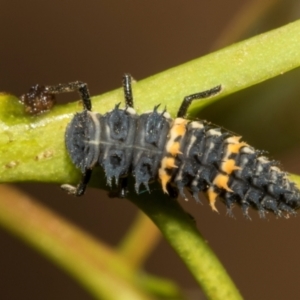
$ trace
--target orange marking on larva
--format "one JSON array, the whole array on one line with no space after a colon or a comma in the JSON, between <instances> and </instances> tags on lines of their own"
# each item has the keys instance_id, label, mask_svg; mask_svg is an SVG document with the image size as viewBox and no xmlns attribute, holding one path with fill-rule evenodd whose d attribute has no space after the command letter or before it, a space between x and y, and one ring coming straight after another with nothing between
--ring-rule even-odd
<instances>
[{"instance_id":1,"label":"orange marking on larva","mask_svg":"<svg viewBox=\"0 0 300 300\"><path fill-rule=\"evenodd\" d=\"M172 157L164 157L161 162L161 166L160 170L170 169L174 168L178 168L177 167L175 164L175 159Z\"/></svg>"},{"instance_id":2,"label":"orange marking on larva","mask_svg":"<svg viewBox=\"0 0 300 300\"><path fill-rule=\"evenodd\" d=\"M175 156L181 153L179 150L180 148L180 143L178 142L174 142L168 150L171 155L174 156Z\"/></svg>"},{"instance_id":3,"label":"orange marking on larva","mask_svg":"<svg viewBox=\"0 0 300 300\"><path fill-rule=\"evenodd\" d=\"M164 192L168 194L167 187L166 189L167 184L171 179L171 177L168 173L167 175L166 169L168 169L168 160L171 159L174 161L174 159L172 158L164 157L161 162L161 166L158 173L160 181L161 181L162 188Z\"/></svg>"},{"instance_id":4,"label":"orange marking on larva","mask_svg":"<svg viewBox=\"0 0 300 300\"><path fill-rule=\"evenodd\" d=\"M218 211L215 205L216 200L218 196L218 193L215 192L213 188L214 187L210 187L207 192L208 197L209 201L209 205L211 206L212 210L218 212Z\"/></svg>"},{"instance_id":5,"label":"orange marking on larva","mask_svg":"<svg viewBox=\"0 0 300 300\"><path fill-rule=\"evenodd\" d=\"M172 129L174 130L177 136L183 136L185 134L186 130L186 128L187 120L181 118L177 118L174 120L174 124Z\"/></svg>"},{"instance_id":6,"label":"orange marking on larva","mask_svg":"<svg viewBox=\"0 0 300 300\"><path fill-rule=\"evenodd\" d=\"M182 136L184 135L186 131L186 127L185 124L180 124L182 125L177 125L174 129L176 133L178 136Z\"/></svg>"},{"instance_id":7,"label":"orange marking on larva","mask_svg":"<svg viewBox=\"0 0 300 300\"><path fill-rule=\"evenodd\" d=\"M217 187L222 188L229 192L233 192L233 190L232 190L228 187L228 183L229 179L228 175L220 174L218 174L214 180L213 182Z\"/></svg>"},{"instance_id":8,"label":"orange marking on larva","mask_svg":"<svg viewBox=\"0 0 300 300\"><path fill-rule=\"evenodd\" d=\"M228 156L233 153L235 154L239 153L239 151L242 147L247 146L248 146L248 144L244 142L240 142L242 143L234 144L229 144L228 146L228 150L229 154Z\"/></svg>"},{"instance_id":9,"label":"orange marking on larva","mask_svg":"<svg viewBox=\"0 0 300 300\"><path fill-rule=\"evenodd\" d=\"M175 159L171 157L167 157L169 158L166 158L166 168L170 169L174 168L178 168L175 163Z\"/></svg>"},{"instance_id":10,"label":"orange marking on larva","mask_svg":"<svg viewBox=\"0 0 300 300\"><path fill-rule=\"evenodd\" d=\"M221 170L229 175L235 170L240 170L241 168L235 165L235 160L231 159L227 160L225 160L222 164L221 166Z\"/></svg>"},{"instance_id":11,"label":"orange marking on larva","mask_svg":"<svg viewBox=\"0 0 300 300\"><path fill-rule=\"evenodd\" d=\"M171 176L169 176L165 171L163 172L159 172L159 176L161 183L163 192L167 194L168 194L167 187L167 185L171 178Z\"/></svg>"},{"instance_id":12,"label":"orange marking on larva","mask_svg":"<svg viewBox=\"0 0 300 300\"><path fill-rule=\"evenodd\" d=\"M164 193L168 193L167 189L167 185L168 183L171 179L171 175L168 174L166 170L168 169L177 168L174 157L182 152L179 151L180 147L180 142L175 142L176 138L184 135L186 131L186 125L188 121L182 118L176 118L174 121L173 125L169 133L169 140L166 146L166 152L172 155L173 157L167 157L165 156L161 161L161 166L158 173L159 173L159 177Z\"/></svg>"}]
</instances>

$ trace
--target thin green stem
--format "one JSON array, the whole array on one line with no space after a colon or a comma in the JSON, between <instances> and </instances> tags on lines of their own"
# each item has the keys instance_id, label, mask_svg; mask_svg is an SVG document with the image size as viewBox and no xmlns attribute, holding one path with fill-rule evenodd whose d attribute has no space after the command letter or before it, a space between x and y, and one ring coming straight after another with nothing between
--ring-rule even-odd
<instances>
[{"instance_id":1,"label":"thin green stem","mask_svg":"<svg viewBox=\"0 0 300 300\"><path fill-rule=\"evenodd\" d=\"M134 84L133 89L137 111L149 110L159 103L166 105L169 112L174 116L184 96L222 84L222 92L210 100L197 102L191 112L207 105L213 101L219 100L224 96L284 73L300 66L300 21L295 22L231 46L221 50L171 69ZM75 183L78 179L79 173L71 163L65 150L64 141L64 131L74 112L81 110L80 102L62 106L56 106L50 113L37 117L26 116L21 105L16 98L6 94L0 94L0 182L31 181L38 181L64 183L64 182ZM112 108L115 104L123 101L122 89L114 91L93 98L93 109L102 113Z\"/></svg>"},{"instance_id":2,"label":"thin green stem","mask_svg":"<svg viewBox=\"0 0 300 300\"><path fill-rule=\"evenodd\" d=\"M142 198L131 192L130 200L134 203L149 216L162 232L165 237L177 253L181 258L196 280L202 288L208 299L220 300L227 299L233 300L238 299L242 299L242 297L224 268L205 240L198 231L193 221L187 213L181 208L177 202L165 195L161 195L160 192L155 191L150 195L146 195Z\"/></svg>"},{"instance_id":3,"label":"thin green stem","mask_svg":"<svg viewBox=\"0 0 300 300\"><path fill-rule=\"evenodd\" d=\"M166 105L171 115L175 114L184 96L222 84L222 90L220 94L210 100L197 102L191 110L202 107L225 96L296 68L300 66L300 20L290 24L239 43L156 75L136 83L133 88L137 112L151 109L159 103ZM66 152L64 144L64 134L66 126L75 112L82 109L80 102L56 107L49 113L39 117L26 116L21 105L15 97L3 94L0 98L0 178L1 182L29 181L40 181L62 183L77 183L79 173L72 164ZM137 205L155 222L193 274L210 299L241 299L240 295L220 263L200 235L192 222L176 203L165 197L154 193L150 196L146 194L142 197L130 199ZM103 113L112 108L117 103L122 102L123 98L121 89L93 98L93 110ZM0 221L10 229L22 233L22 226L26 227L25 219L20 214L20 222L9 221L4 213L0 213ZM3 205L0 210L12 214L13 206L3 198ZM89 283L97 287L98 281L92 278ZM102 175L101 187L105 188L105 179ZM48 247L43 247L46 254ZM33 220L40 218L37 214ZM38 236L42 240L44 235Z\"/></svg>"},{"instance_id":4,"label":"thin green stem","mask_svg":"<svg viewBox=\"0 0 300 300\"><path fill-rule=\"evenodd\" d=\"M216 40L213 45L211 49L218 49L227 45L235 42L240 39L243 34L261 18L265 16L267 12L282 0L271 0L267 1L255 0L250 2L245 3L243 7L241 8L227 25L220 35Z\"/></svg>"},{"instance_id":5,"label":"thin green stem","mask_svg":"<svg viewBox=\"0 0 300 300\"><path fill-rule=\"evenodd\" d=\"M142 279L140 275L126 260L115 251L96 240L87 233L68 222L19 191L7 185L0 185L0 224L35 248L67 272L82 285L93 295L98 299L135 299L139 300L144 299L152 299L151 295L160 293L167 297L181 299L180 293L177 287L170 281L156 278L157 286L155 289L151 286L154 279L150 277L148 282L146 273Z\"/></svg>"},{"instance_id":6,"label":"thin green stem","mask_svg":"<svg viewBox=\"0 0 300 300\"><path fill-rule=\"evenodd\" d=\"M140 211L136 217L131 227L128 231L118 247L120 255L133 267L137 268L141 266L158 243L161 238L161 234L157 227L152 222L147 215Z\"/></svg>"}]
</instances>

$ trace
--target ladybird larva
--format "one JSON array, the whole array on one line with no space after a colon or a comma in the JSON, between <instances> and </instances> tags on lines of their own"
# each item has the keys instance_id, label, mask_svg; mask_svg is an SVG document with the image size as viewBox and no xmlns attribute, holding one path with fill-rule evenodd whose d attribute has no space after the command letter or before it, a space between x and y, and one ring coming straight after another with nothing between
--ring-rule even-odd
<instances>
[{"instance_id":1,"label":"ladybird larva","mask_svg":"<svg viewBox=\"0 0 300 300\"><path fill-rule=\"evenodd\" d=\"M90 178L93 167L99 164L104 170L108 186L118 185L118 193L121 197L126 195L127 187L127 177L131 175L135 178L135 189L138 194L142 185L150 192L149 183L157 179L161 184L163 192L166 193L175 188L184 198L186 189L197 202L199 192L206 192L212 210L217 210L215 204L218 197L225 203L229 214L232 214L232 207L236 204L240 205L245 216L248 217L248 208L252 207L258 210L260 216L264 218L265 212L270 211L278 216L295 214L300 204L300 192L295 183L289 180L288 175L277 167L278 162L269 160L262 153L241 140L241 136L236 136L222 129L202 121L192 121L185 118L188 109L193 100L210 97L223 91L220 85L208 90L185 97L178 111L176 119L172 119L166 110L158 111L159 105L151 111L137 115L133 108L133 100L130 74L125 74L123 78L123 84L126 108L120 108L120 104L116 105L114 109L103 115L92 111L92 106L87 85L79 81L45 88L51 94L78 90L81 96L83 104L83 111L75 114L68 126L65 135L66 147L72 162L82 173L82 180L76 187L66 184L62 186L68 192L77 196L83 195Z\"/></svg>"}]
</instances>

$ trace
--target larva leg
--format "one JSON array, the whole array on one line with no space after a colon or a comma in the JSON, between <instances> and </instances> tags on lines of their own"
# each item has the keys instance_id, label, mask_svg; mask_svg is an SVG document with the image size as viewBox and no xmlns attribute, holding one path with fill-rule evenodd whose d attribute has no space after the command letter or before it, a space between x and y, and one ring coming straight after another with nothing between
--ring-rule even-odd
<instances>
[{"instance_id":1,"label":"larva leg","mask_svg":"<svg viewBox=\"0 0 300 300\"><path fill-rule=\"evenodd\" d=\"M201 92L187 96L184 98L182 103L179 109L177 114L177 118L185 118L187 111L193 100L202 99L204 99L219 93L221 90L221 85L220 85L211 89Z\"/></svg>"},{"instance_id":2,"label":"larva leg","mask_svg":"<svg viewBox=\"0 0 300 300\"><path fill-rule=\"evenodd\" d=\"M80 95L83 104L83 108L87 110L91 110L92 109L92 105L90 96L88 88L86 83L79 81L75 81L73 82L72 82L50 86L37 85L32 87L29 91L29 92L20 97L23 102L25 102L27 98L28 99L36 99L36 102L43 97L44 98L46 97L50 98L50 97L54 99L54 94L57 94L73 92L78 91Z\"/></svg>"},{"instance_id":3,"label":"larva leg","mask_svg":"<svg viewBox=\"0 0 300 300\"><path fill-rule=\"evenodd\" d=\"M134 107L133 99L132 90L131 84L132 78L130 74L126 73L123 77L123 86L125 101L126 107Z\"/></svg>"}]
</instances>

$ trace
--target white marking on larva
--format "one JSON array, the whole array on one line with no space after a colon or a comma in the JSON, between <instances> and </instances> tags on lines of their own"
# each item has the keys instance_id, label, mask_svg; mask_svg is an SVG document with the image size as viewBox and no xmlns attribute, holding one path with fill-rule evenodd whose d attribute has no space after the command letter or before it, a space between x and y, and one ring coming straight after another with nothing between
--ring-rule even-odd
<instances>
[{"instance_id":1,"label":"white marking on larva","mask_svg":"<svg viewBox=\"0 0 300 300\"><path fill-rule=\"evenodd\" d=\"M211 129L207 131L206 135L209 136L214 136L212 135L216 136L220 136L222 134L220 130L221 129Z\"/></svg>"},{"instance_id":2,"label":"white marking on larva","mask_svg":"<svg viewBox=\"0 0 300 300\"><path fill-rule=\"evenodd\" d=\"M264 164L269 162L269 160L264 156L262 156L258 158L258 162L259 161Z\"/></svg>"},{"instance_id":3,"label":"white marking on larva","mask_svg":"<svg viewBox=\"0 0 300 300\"><path fill-rule=\"evenodd\" d=\"M129 145L117 143L113 141L111 142L101 141L100 139L100 144L106 146L106 145L110 146L115 145L117 144L120 149L129 149L131 148L148 152L157 154L161 154L163 152L162 150L158 150L150 149L146 147L141 147L134 145ZM95 144L95 142L93 141L91 141L91 144Z\"/></svg>"},{"instance_id":4,"label":"white marking on larva","mask_svg":"<svg viewBox=\"0 0 300 300\"><path fill-rule=\"evenodd\" d=\"M96 141L97 140L89 140L91 141L86 141L86 143L93 145L98 145L102 144L100 140Z\"/></svg>"},{"instance_id":5,"label":"white marking on larva","mask_svg":"<svg viewBox=\"0 0 300 300\"><path fill-rule=\"evenodd\" d=\"M206 149L206 153L210 153L213 148L215 144L214 142L210 142L208 149L207 151Z\"/></svg>"},{"instance_id":6,"label":"white marking on larva","mask_svg":"<svg viewBox=\"0 0 300 300\"><path fill-rule=\"evenodd\" d=\"M225 140L226 143L231 144L238 144L239 142L239 141L236 137L235 135L234 137L230 137Z\"/></svg>"},{"instance_id":7,"label":"white marking on larva","mask_svg":"<svg viewBox=\"0 0 300 300\"><path fill-rule=\"evenodd\" d=\"M203 123L194 121L190 123L189 122L188 129L188 130L199 129L203 129L204 127ZM197 138L196 137L194 133L191 138L187 147L186 153L190 153L189 152L191 148L194 144Z\"/></svg>"},{"instance_id":8,"label":"white marking on larva","mask_svg":"<svg viewBox=\"0 0 300 300\"><path fill-rule=\"evenodd\" d=\"M133 115L137 114L136 113L136 111L131 107L127 107L126 111L130 114Z\"/></svg>"},{"instance_id":9,"label":"white marking on larva","mask_svg":"<svg viewBox=\"0 0 300 300\"><path fill-rule=\"evenodd\" d=\"M186 152L188 155L191 148L194 144L196 140L196 137L197 136L193 135L190 140L188 145L186 149Z\"/></svg>"},{"instance_id":10,"label":"white marking on larva","mask_svg":"<svg viewBox=\"0 0 300 300\"><path fill-rule=\"evenodd\" d=\"M96 115L98 114L91 112L88 111L88 113L92 119L93 121L95 132L95 139L88 142L91 144L99 145L100 143L100 130L101 130L100 126L100 122Z\"/></svg>"},{"instance_id":11,"label":"white marking on larva","mask_svg":"<svg viewBox=\"0 0 300 300\"><path fill-rule=\"evenodd\" d=\"M182 171L178 172L178 174L176 176L175 181L181 181L183 177L182 176Z\"/></svg>"},{"instance_id":12,"label":"white marking on larva","mask_svg":"<svg viewBox=\"0 0 300 300\"><path fill-rule=\"evenodd\" d=\"M281 171L276 167L272 167L270 168L271 170L270 174L271 172L270 181L274 184L276 184L276 181L278 177L276 176L278 176L283 172L279 172Z\"/></svg>"},{"instance_id":13,"label":"white marking on larva","mask_svg":"<svg viewBox=\"0 0 300 300\"><path fill-rule=\"evenodd\" d=\"M189 124L189 128L194 129L200 129L204 128L204 127L203 123L194 121Z\"/></svg>"},{"instance_id":14,"label":"white marking on larva","mask_svg":"<svg viewBox=\"0 0 300 300\"><path fill-rule=\"evenodd\" d=\"M246 146L247 147L244 147L239 151L246 154L251 154L255 153L254 149Z\"/></svg>"},{"instance_id":15,"label":"white marking on larva","mask_svg":"<svg viewBox=\"0 0 300 300\"><path fill-rule=\"evenodd\" d=\"M171 116L170 115L166 110L163 115L166 119L171 119Z\"/></svg>"},{"instance_id":16,"label":"white marking on larva","mask_svg":"<svg viewBox=\"0 0 300 300\"><path fill-rule=\"evenodd\" d=\"M196 174L194 178L191 183L192 188L193 187L197 187L199 182L200 174L201 170L200 172L200 169L199 169Z\"/></svg>"},{"instance_id":17,"label":"white marking on larva","mask_svg":"<svg viewBox=\"0 0 300 300\"><path fill-rule=\"evenodd\" d=\"M273 165L270 169L276 172L281 173L281 171L278 167L274 166Z\"/></svg>"},{"instance_id":18,"label":"white marking on larva","mask_svg":"<svg viewBox=\"0 0 300 300\"><path fill-rule=\"evenodd\" d=\"M201 174L201 170L199 169L191 184L191 186L196 187L198 186L199 181Z\"/></svg>"},{"instance_id":19,"label":"white marking on larva","mask_svg":"<svg viewBox=\"0 0 300 300\"><path fill-rule=\"evenodd\" d=\"M106 136L109 138L111 135L110 126L106 126L106 125L105 123L104 129L106 133ZM106 143L109 144L116 144L114 143Z\"/></svg>"},{"instance_id":20,"label":"white marking on larva","mask_svg":"<svg viewBox=\"0 0 300 300\"><path fill-rule=\"evenodd\" d=\"M263 167L261 163L258 163L257 170L256 168L256 173L257 175L261 173L263 171Z\"/></svg>"}]
</instances>

